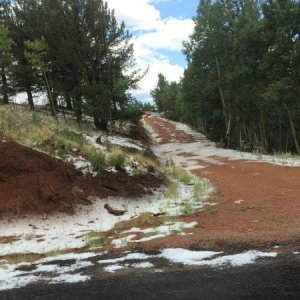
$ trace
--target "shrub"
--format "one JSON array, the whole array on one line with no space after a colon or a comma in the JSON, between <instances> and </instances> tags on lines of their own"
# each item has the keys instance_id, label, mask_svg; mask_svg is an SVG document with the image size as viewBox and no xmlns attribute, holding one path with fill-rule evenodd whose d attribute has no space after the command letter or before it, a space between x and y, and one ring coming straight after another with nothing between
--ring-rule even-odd
<instances>
[{"instance_id":1,"label":"shrub","mask_svg":"<svg viewBox=\"0 0 300 300\"><path fill-rule=\"evenodd\" d=\"M86 159L91 163L92 167L92 171L98 173L104 170L106 166L106 158L104 153L98 150L92 149L87 153Z\"/></svg>"}]
</instances>

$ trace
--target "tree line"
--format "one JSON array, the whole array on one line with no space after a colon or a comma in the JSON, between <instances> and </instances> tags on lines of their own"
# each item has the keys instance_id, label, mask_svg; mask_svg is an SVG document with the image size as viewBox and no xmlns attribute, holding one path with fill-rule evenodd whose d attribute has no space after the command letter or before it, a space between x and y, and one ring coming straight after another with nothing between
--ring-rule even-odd
<instances>
[{"instance_id":1,"label":"tree line","mask_svg":"<svg viewBox=\"0 0 300 300\"><path fill-rule=\"evenodd\" d=\"M160 111L164 111L169 118L182 121L190 124L205 134L228 147L272 153L277 152L289 152L300 153L300 0L201 0L194 19L195 29L189 40L184 43L183 50L188 64L180 83L170 82L160 73L156 87L151 93Z\"/></svg>"},{"instance_id":2,"label":"tree line","mask_svg":"<svg viewBox=\"0 0 300 300\"><path fill-rule=\"evenodd\" d=\"M74 111L78 122L81 122L83 113L92 116L97 127L106 128L108 119L129 117L130 113L136 113L140 106L128 91L135 89L143 74L140 70L136 69L131 40L131 36L125 29L125 24L117 22L113 10L109 9L107 3L101 0L17 0L13 1L3 0L0 4L0 54L1 92L0 103L9 104L12 95L21 92L26 92L30 109L34 111L33 93L42 91L47 93L50 105L51 113L55 116L59 107Z\"/></svg>"}]
</instances>

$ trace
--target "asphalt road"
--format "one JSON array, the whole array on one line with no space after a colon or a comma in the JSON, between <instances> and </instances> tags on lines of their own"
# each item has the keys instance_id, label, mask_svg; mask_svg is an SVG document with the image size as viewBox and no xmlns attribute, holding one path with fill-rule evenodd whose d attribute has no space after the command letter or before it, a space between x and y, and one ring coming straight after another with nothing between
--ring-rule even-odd
<instances>
[{"instance_id":1,"label":"asphalt road","mask_svg":"<svg viewBox=\"0 0 300 300\"><path fill-rule=\"evenodd\" d=\"M237 268L213 269L206 268L188 270L184 268L180 269L165 271L164 273L138 273L133 271L127 274L119 275L115 275L105 278L92 280L87 282L74 284L44 285L42 284L15 290L0 292L0 299L29 300L43 299L60 300L64 299L68 300L119 299L203 299L207 300L212 299L270 299L274 300L291 299L300 299L300 259L296 257L278 259Z\"/></svg>"}]
</instances>

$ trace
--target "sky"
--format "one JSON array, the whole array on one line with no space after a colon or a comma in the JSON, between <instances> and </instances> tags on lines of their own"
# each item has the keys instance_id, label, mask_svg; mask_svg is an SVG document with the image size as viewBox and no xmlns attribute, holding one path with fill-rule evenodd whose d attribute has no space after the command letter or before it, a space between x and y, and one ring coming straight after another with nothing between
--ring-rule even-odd
<instances>
[{"instance_id":1,"label":"sky","mask_svg":"<svg viewBox=\"0 0 300 300\"><path fill-rule=\"evenodd\" d=\"M194 25L192 18L196 15L196 11L199 0L106 0L110 8L115 9L115 14L119 22L123 19L128 30L133 36L134 49L137 67L146 70L149 66L149 71L140 83L140 89L132 93L137 99L146 102L152 102L150 91L156 86L158 73L164 74L169 81L178 81L183 74L186 63L185 57L182 53L182 42L186 40L193 33Z\"/></svg>"}]
</instances>

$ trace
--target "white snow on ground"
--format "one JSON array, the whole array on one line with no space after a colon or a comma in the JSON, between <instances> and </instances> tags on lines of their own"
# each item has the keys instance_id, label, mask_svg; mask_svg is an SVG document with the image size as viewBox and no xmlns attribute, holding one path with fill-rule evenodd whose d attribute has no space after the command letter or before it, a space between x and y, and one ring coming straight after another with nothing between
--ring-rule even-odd
<instances>
[{"instance_id":1,"label":"white snow on ground","mask_svg":"<svg viewBox=\"0 0 300 300\"><path fill-rule=\"evenodd\" d=\"M74 215L59 214L48 216L30 216L20 219L4 219L0 220L0 236L5 237L16 237L20 240L0 244L0 256L17 253L43 253L55 250L78 248L86 246L87 242L83 235L91 231L103 232L112 229L116 223L136 217L144 212L157 213L166 212L170 215L180 215L182 206L192 194L192 187L188 187L182 185L180 189L181 196L179 200L169 199L164 196L164 189L156 190L152 195L148 195L141 198L131 198L111 197L107 199L91 199L93 203L89 206L81 206ZM113 208L126 210L125 215L117 217L108 213L104 206L108 202ZM163 232L163 227L158 229ZM174 226L180 226L183 224L178 224ZM125 243L124 239L121 243Z\"/></svg>"},{"instance_id":2,"label":"white snow on ground","mask_svg":"<svg viewBox=\"0 0 300 300\"><path fill-rule=\"evenodd\" d=\"M106 231L112 229L116 223L137 216L141 213L148 212L159 213L161 205L164 205L166 200L163 196L163 191L157 191L152 195L146 196L142 198L135 198L131 199L119 198L97 199L89 206L83 206L73 215L60 214L48 216L31 216L26 218L10 220L0 220L0 235L4 237L18 237L21 239L10 243L0 244L0 256L16 253L42 253L60 249L73 248L79 248L86 245L86 240L80 237L85 233L92 231ZM109 214L103 206L107 203L117 209L122 209L126 208L127 212L124 216L118 217Z\"/></svg>"},{"instance_id":3,"label":"white snow on ground","mask_svg":"<svg viewBox=\"0 0 300 300\"><path fill-rule=\"evenodd\" d=\"M151 268L155 267L155 263L150 261L154 259L165 259L172 263L178 264L178 263L191 266L197 266L220 267L226 265L234 267L240 267L249 264L255 263L258 258L275 258L278 254L274 252L269 253L253 250L237 254L220 256L224 252L202 251L194 251L178 248L161 249L161 254L153 255L148 255L140 253L131 253L126 255L126 256L114 259L102 260L98 261L99 264L109 264L103 270L110 272L129 267L140 268ZM131 260L145 260L141 262L131 264L127 262Z\"/></svg>"},{"instance_id":4,"label":"white snow on ground","mask_svg":"<svg viewBox=\"0 0 300 300\"><path fill-rule=\"evenodd\" d=\"M83 282L89 280L91 277L87 275L77 274L62 274L62 275L55 277L51 278L51 280L49 283L49 284L66 283L74 283Z\"/></svg>"},{"instance_id":5,"label":"white snow on ground","mask_svg":"<svg viewBox=\"0 0 300 300\"><path fill-rule=\"evenodd\" d=\"M0 273L0 291L10 289L23 287L27 285L42 282L47 284L68 283L74 283L89 280L92 278L84 273L91 267L96 267L105 272L114 273L119 270L132 268L137 269L147 269L160 267L157 264L159 259L164 259L176 264L180 263L185 265L196 266L221 267L225 265L229 265L235 267L242 266L246 264L254 263L258 258L273 258L277 256L277 253L268 253L257 251L250 251L238 254L220 256L223 252L201 251L192 251L184 249L170 249L162 249L160 254L152 255L141 253L128 253L121 257L109 259L103 259L99 260L97 256L101 256L105 253L94 253L92 252L80 254L75 253L50 257L31 263L20 263L15 265L11 265L4 261L1 262ZM89 261L92 257L95 262Z\"/></svg>"},{"instance_id":6,"label":"white snow on ground","mask_svg":"<svg viewBox=\"0 0 300 300\"><path fill-rule=\"evenodd\" d=\"M154 266L152 263L148 262L142 262L140 263L136 263L131 265L132 267L137 268L143 269L155 267Z\"/></svg>"},{"instance_id":7,"label":"white snow on ground","mask_svg":"<svg viewBox=\"0 0 300 300\"><path fill-rule=\"evenodd\" d=\"M264 258L269 257L273 258L277 256L277 253L266 253L259 251L254 251L254 250L238 254L222 256L210 260L206 259L221 253L222 252L214 252L192 251L184 249L164 249L162 252L161 257L175 263L181 263L186 265L205 266L210 266L215 267L222 266L228 264L232 266L242 266L248 264L253 263L259 258Z\"/></svg>"},{"instance_id":8,"label":"white snow on ground","mask_svg":"<svg viewBox=\"0 0 300 300\"><path fill-rule=\"evenodd\" d=\"M221 162L215 158L218 157L233 160L246 160L251 161L266 162L279 165L298 167L300 166L300 157L298 156L289 158L267 155L255 154L228 149L218 148L214 142L210 141L202 134L190 128L189 126L179 123L168 121L176 126L176 130L185 132L186 134L190 135L194 138L195 142L189 143L180 143L174 139L173 139L168 143L160 145L161 137L154 133L153 128L147 124L144 119L144 126L151 134L156 144L153 149L157 156L165 158L167 156L173 159L176 163L185 167L190 170L201 168L201 164L199 160L203 161L202 167L207 163L220 164ZM193 155L192 157L185 157L178 155L184 152Z\"/></svg>"},{"instance_id":9,"label":"white snow on ground","mask_svg":"<svg viewBox=\"0 0 300 300\"><path fill-rule=\"evenodd\" d=\"M148 255L143 253L130 253L126 255L126 256L118 258L113 259L99 260L98 263L101 264L112 264L120 262L122 262L130 260L146 260L153 257L153 256Z\"/></svg>"},{"instance_id":10,"label":"white snow on ground","mask_svg":"<svg viewBox=\"0 0 300 300\"><path fill-rule=\"evenodd\" d=\"M83 135L88 143L98 149L102 151L105 151L106 149L106 147L97 143L97 139L100 137L96 136L90 136L85 134Z\"/></svg>"},{"instance_id":11,"label":"white snow on ground","mask_svg":"<svg viewBox=\"0 0 300 300\"><path fill-rule=\"evenodd\" d=\"M104 135L100 136L96 135L90 135L79 132L72 128L72 131L83 136L88 144L94 148L104 153L108 152L107 151L107 147L109 144L113 145L117 145L122 147L131 148L142 152L145 148L142 144L137 141L122 136L116 135L108 136L110 135ZM90 174L95 177L98 174L92 170L92 164L88 161L83 156L76 153L77 149L73 149L73 155L66 155L66 158L64 160L72 164L76 169L80 171L84 174ZM134 175L134 169L142 172L146 172L147 168L133 158L132 156L128 155L130 161L130 165L126 165L125 168L129 176L130 175ZM112 172L116 172L115 167L108 167L106 171ZM56 156L57 159L61 159L62 157ZM97 142L98 138L101 142L101 144Z\"/></svg>"},{"instance_id":12,"label":"white snow on ground","mask_svg":"<svg viewBox=\"0 0 300 300\"><path fill-rule=\"evenodd\" d=\"M92 171L92 164L83 157L81 156L76 157L69 155L67 155L65 160L73 165L77 170L81 171L84 175L89 174L90 174L95 177L96 175L97 177L97 173Z\"/></svg>"},{"instance_id":13,"label":"white snow on ground","mask_svg":"<svg viewBox=\"0 0 300 300\"><path fill-rule=\"evenodd\" d=\"M122 232L123 234L126 233L142 233L147 236L146 237L139 239L135 239L136 235L132 234L118 239L114 239L111 244L114 244L116 248L120 248L126 246L128 243L133 242L146 242L154 239L163 238L169 236L175 232L177 232L181 235L186 235L188 234L183 231L186 229L190 229L195 227L198 223L196 222L187 223L183 222L174 222L176 223L172 223L153 228L142 229L138 228L132 228L129 230Z\"/></svg>"},{"instance_id":14,"label":"white snow on ground","mask_svg":"<svg viewBox=\"0 0 300 300\"><path fill-rule=\"evenodd\" d=\"M79 254L71 253L70 254L62 255L54 257L50 257L37 261L34 263L20 263L15 265L11 265L7 263L3 264L0 269L0 291L15 288L19 288L29 284L41 281L51 284L61 283L65 282L70 283L82 282L90 279L91 277L80 273L85 268L91 267L94 263L84 260L100 254L90 253ZM57 263L62 260L74 260L74 263L70 262L67 266L62 266Z\"/></svg>"},{"instance_id":15,"label":"white snow on ground","mask_svg":"<svg viewBox=\"0 0 300 300\"><path fill-rule=\"evenodd\" d=\"M114 136L103 136L102 140L104 144L108 142L112 144L121 146L122 147L132 148L140 151L144 150L144 147L136 141L131 140L131 139L116 135L112 135Z\"/></svg>"},{"instance_id":16,"label":"white snow on ground","mask_svg":"<svg viewBox=\"0 0 300 300\"><path fill-rule=\"evenodd\" d=\"M207 258L209 258L221 253L222 252L202 251L192 251L184 249L178 248L174 248L176 249L166 249L162 250L162 252L160 256L174 263L182 263L188 265L194 265Z\"/></svg>"},{"instance_id":17,"label":"white snow on ground","mask_svg":"<svg viewBox=\"0 0 300 300\"><path fill-rule=\"evenodd\" d=\"M105 267L104 266L104 270L108 272L113 273L116 271L126 268L127 267L123 266L117 264L115 265L109 265Z\"/></svg>"}]
</instances>

